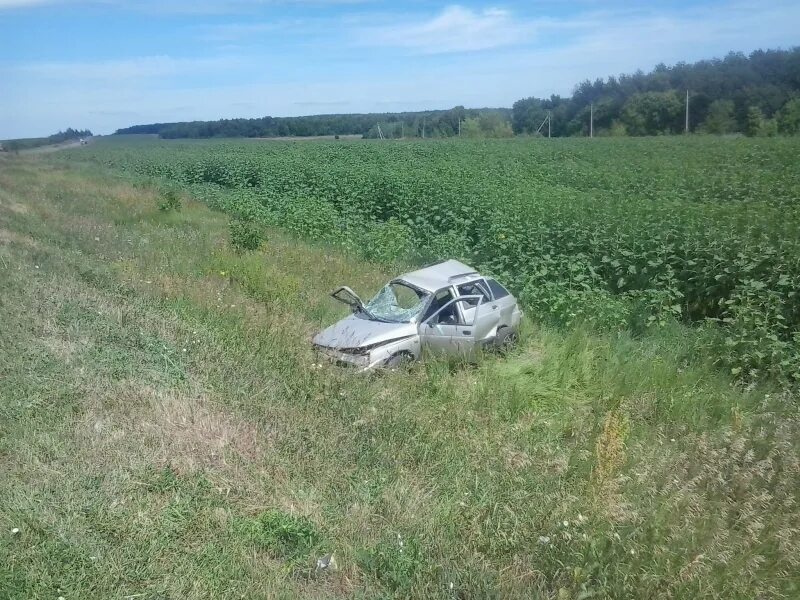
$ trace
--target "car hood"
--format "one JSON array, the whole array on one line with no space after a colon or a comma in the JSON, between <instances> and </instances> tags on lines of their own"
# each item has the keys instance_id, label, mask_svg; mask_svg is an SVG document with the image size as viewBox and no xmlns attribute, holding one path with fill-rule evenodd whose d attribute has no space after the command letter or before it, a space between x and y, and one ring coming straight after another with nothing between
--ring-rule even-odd
<instances>
[{"instance_id":1,"label":"car hood","mask_svg":"<svg viewBox=\"0 0 800 600\"><path fill-rule=\"evenodd\" d=\"M417 326L413 323L389 323L364 319L351 315L322 331L313 338L313 343L320 346L335 348L359 348L417 334Z\"/></svg>"}]
</instances>

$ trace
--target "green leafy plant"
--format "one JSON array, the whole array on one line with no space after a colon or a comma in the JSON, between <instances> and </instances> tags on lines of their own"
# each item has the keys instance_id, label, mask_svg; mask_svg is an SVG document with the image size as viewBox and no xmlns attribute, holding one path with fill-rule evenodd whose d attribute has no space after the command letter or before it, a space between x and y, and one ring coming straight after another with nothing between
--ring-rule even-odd
<instances>
[{"instance_id":1,"label":"green leafy plant","mask_svg":"<svg viewBox=\"0 0 800 600\"><path fill-rule=\"evenodd\" d=\"M165 212L178 211L182 208L182 204L180 196L177 190L173 188L165 188L162 192L158 202L158 207L160 211Z\"/></svg>"},{"instance_id":2,"label":"green leafy plant","mask_svg":"<svg viewBox=\"0 0 800 600\"><path fill-rule=\"evenodd\" d=\"M235 217L229 221L229 238L231 247L238 252L252 251L258 249L266 239L262 226L261 226L253 220Z\"/></svg>"}]
</instances>

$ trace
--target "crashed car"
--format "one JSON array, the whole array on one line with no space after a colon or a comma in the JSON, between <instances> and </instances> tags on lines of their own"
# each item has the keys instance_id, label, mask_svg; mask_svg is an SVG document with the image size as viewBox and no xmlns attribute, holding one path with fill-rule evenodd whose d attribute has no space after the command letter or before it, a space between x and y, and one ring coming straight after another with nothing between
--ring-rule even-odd
<instances>
[{"instance_id":1,"label":"crashed car","mask_svg":"<svg viewBox=\"0 0 800 600\"><path fill-rule=\"evenodd\" d=\"M330 295L351 307L352 314L314 336L313 344L321 354L339 364L365 371L379 366L394 368L419 359L425 354L453 355L470 361L482 348L489 347L505 350L516 344L522 314L516 299L496 280L481 275L472 268L456 260L450 260L405 274L391 281L365 304L354 291L344 285Z\"/></svg>"}]
</instances>

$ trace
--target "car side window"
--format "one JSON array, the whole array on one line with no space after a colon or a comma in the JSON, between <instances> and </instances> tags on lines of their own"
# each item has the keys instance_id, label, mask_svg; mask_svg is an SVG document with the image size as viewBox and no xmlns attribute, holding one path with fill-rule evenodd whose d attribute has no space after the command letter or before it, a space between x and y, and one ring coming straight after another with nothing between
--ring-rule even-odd
<instances>
[{"instance_id":1,"label":"car side window","mask_svg":"<svg viewBox=\"0 0 800 600\"><path fill-rule=\"evenodd\" d=\"M478 295L483 297L485 302L492 301L482 281L472 281L458 286L458 292L460 296ZM474 307L478 305L478 300L469 300L464 303L470 307Z\"/></svg>"},{"instance_id":2,"label":"car side window","mask_svg":"<svg viewBox=\"0 0 800 600\"><path fill-rule=\"evenodd\" d=\"M487 279L487 282L491 290L495 300L500 299L509 295L509 292L501 285L493 279Z\"/></svg>"},{"instance_id":3,"label":"car side window","mask_svg":"<svg viewBox=\"0 0 800 600\"><path fill-rule=\"evenodd\" d=\"M423 317L423 321L427 319L435 313L448 302L453 299L453 293L448 289L444 289L435 294L430 304ZM436 321L441 323L441 313ZM443 312L449 312L449 309Z\"/></svg>"}]
</instances>

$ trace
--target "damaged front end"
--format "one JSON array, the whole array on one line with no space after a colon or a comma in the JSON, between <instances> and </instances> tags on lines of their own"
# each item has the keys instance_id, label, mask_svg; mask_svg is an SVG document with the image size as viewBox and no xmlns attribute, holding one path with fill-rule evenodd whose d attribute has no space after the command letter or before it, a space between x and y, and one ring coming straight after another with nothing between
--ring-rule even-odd
<instances>
[{"instance_id":1,"label":"damaged front end","mask_svg":"<svg viewBox=\"0 0 800 600\"><path fill-rule=\"evenodd\" d=\"M394 356L401 353L416 357L419 353L419 337L413 324L391 324L364 320L352 316L328 328L314 337L313 346L320 355L340 366L352 367L364 371L383 365Z\"/></svg>"},{"instance_id":2,"label":"damaged front end","mask_svg":"<svg viewBox=\"0 0 800 600\"><path fill-rule=\"evenodd\" d=\"M338 366L345 367L355 368L359 370L366 370L370 367L369 352L356 348L338 349L314 344L314 349L318 352L320 356L332 362Z\"/></svg>"},{"instance_id":3,"label":"damaged front end","mask_svg":"<svg viewBox=\"0 0 800 600\"><path fill-rule=\"evenodd\" d=\"M415 318L424 307L428 293L397 281L387 285L366 305L349 287L342 286L330 295L349 306L353 314L317 334L313 340L314 347L323 356L340 365L365 370L384 365L394 357L400 355L416 358L419 354L420 342Z\"/></svg>"}]
</instances>

